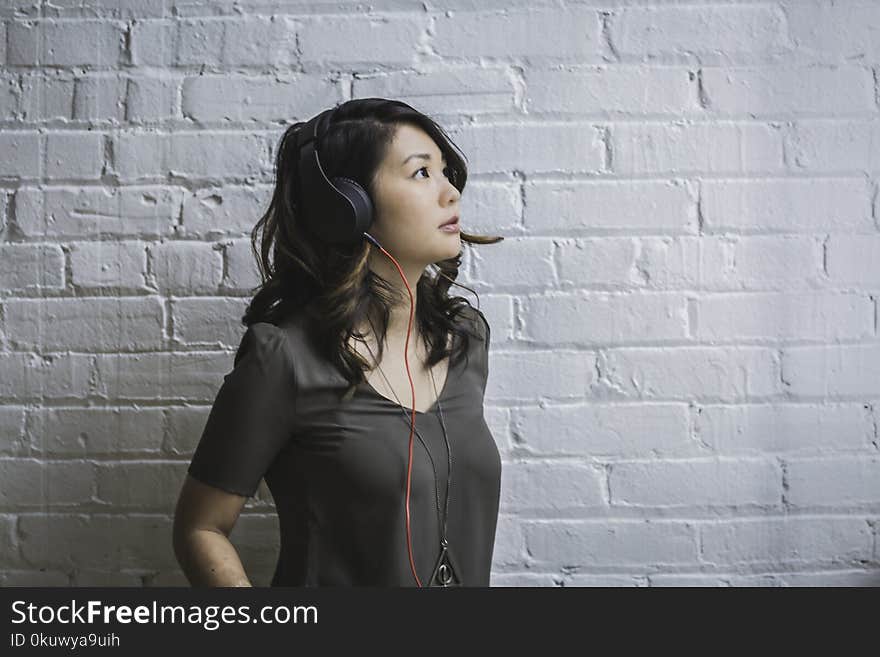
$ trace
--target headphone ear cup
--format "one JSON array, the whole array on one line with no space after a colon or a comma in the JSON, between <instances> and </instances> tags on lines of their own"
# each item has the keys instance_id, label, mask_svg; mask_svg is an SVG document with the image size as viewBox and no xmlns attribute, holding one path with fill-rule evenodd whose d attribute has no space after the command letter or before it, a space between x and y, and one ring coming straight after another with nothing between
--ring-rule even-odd
<instances>
[{"instance_id":1,"label":"headphone ear cup","mask_svg":"<svg viewBox=\"0 0 880 657\"><path fill-rule=\"evenodd\" d=\"M351 227L350 241L357 241L363 237L363 233L369 229L373 222L374 216L374 207L368 193L358 182L343 176L333 178L333 184L340 193L348 199L353 210L354 223Z\"/></svg>"}]
</instances>

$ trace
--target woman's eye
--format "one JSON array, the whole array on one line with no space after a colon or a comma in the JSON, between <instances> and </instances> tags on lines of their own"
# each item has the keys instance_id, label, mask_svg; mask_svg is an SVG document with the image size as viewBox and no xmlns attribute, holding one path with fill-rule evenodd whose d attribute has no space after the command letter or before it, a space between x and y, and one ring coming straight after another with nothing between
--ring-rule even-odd
<instances>
[{"instance_id":1,"label":"woman's eye","mask_svg":"<svg viewBox=\"0 0 880 657\"><path fill-rule=\"evenodd\" d=\"M443 169L444 174L447 178L451 178L449 177L455 174L454 173L451 168L452 167L447 167ZM416 174L423 170L427 171L427 167L423 166L416 171Z\"/></svg>"}]
</instances>

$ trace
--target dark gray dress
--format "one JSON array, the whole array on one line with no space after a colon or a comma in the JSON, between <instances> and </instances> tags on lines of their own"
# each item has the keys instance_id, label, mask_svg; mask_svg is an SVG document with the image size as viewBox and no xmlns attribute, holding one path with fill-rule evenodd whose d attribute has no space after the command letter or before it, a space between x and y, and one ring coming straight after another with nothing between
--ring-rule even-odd
<instances>
[{"instance_id":1,"label":"dark gray dress","mask_svg":"<svg viewBox=\"0 0 880 657\"><path fill-rule=\"evenodd\" d=\"M271 586L416 586L410 566L406 535L405 500L410 414L364 381L349 401L339 401L349 382L313 347L302 315L278 325L262 322L250 325L243 336L231 372L224 377L188 471L196 479L226 491L251 497L264 476L275 502L280 525L280 553ZM458 320L472 334L466 360L451 364L439 398L452 452L452 476L447 529L449 543L463 586L489 586L500 493L501 459L483 415L483 401L488 371L489 326L481 312L471 308ZM437 493L442 515L446 496L447 453L435 402L429 413L416 413L416 426L432 457L414 434L410 510L413 557L421 584L427 586L440 553ZM440 490L435 492L432 458ZM401 399L411 405L411 394Z\"/></svg>"}]
</instances>

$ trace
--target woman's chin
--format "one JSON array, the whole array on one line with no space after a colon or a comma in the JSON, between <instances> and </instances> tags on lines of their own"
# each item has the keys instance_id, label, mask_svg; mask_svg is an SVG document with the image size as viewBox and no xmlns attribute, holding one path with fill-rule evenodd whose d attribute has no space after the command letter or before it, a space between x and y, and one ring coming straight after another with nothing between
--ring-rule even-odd
<instances>
[{"instance_id":1,"label":"woman's chin","mask_svg":"<svg viewBox=\"0 0 880 657\"><path fill-rule=\"evenodd\" d=\"M461 250L461 245L459 240L455 240L454 246L444 250L441 255L440 260L444 260L452 258L458 256Z\"/></svg>"}]
</instances>

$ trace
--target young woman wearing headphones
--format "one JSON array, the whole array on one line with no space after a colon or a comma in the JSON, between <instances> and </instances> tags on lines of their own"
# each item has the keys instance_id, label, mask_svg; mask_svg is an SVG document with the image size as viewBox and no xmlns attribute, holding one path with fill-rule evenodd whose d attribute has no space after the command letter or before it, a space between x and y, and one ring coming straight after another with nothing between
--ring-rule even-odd
<instances>
[{"instance_id":1,"label":"young woman wearing headphones","mask_svg":"<svg viewBox=\"0 0 880 657\"><path fill-rule=\"evenodd\" d=\"M457 276L464 245L498 243L502 238L463 233L460 201L467 177L466 165L435 121L400 101L369 98L349 101L287 128L277 148L273 198L251 235L263 279L242 320L247 327L230 370L217 393L178 500L174 525L174 551L191 585L242 586L252 585L228 537L242 508L264 477L274 500L280 527L280 549L272 586L489 586L499 502L501 460L483 413L491 328L482 313L463 298L447 295Z\"/></svg>"}]
</instances>

